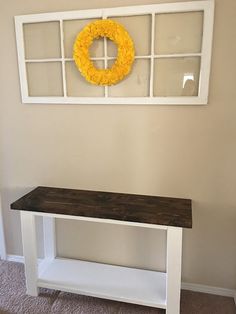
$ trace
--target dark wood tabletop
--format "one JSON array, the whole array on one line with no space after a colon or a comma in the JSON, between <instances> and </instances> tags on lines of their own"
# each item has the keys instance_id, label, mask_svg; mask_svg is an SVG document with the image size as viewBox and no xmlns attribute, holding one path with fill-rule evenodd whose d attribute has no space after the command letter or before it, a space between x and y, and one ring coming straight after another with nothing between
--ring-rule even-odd
<instances>
[{"instance_id":1,"label":"dark wood tabletop","mask_svg":"<svg viewBox=\"0 0 236 314\"><path fill-rule=\"evenodd\" d=\"M78 216L118 220L123 221L163 225L190 228L192 227L192 215L191 200L189 199L130 194L81 190L61 188L45 187L40 186L30 192L11 204L11 209L17 210L37 212L57 214Z\"/></svg>"}]
</instances>

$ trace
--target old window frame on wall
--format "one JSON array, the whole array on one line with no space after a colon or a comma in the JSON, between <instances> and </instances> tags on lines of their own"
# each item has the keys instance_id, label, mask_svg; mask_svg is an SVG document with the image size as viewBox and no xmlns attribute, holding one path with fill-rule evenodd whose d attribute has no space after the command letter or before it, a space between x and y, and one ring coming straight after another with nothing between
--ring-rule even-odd
<instances>
[{"instance_id":1,"label":"old window frame on wall","mask_svg":"<svg viewBox=\"0 0 236 314\"><path fill-rule=\"evenodd\" d=\"M16 16L15 21L16 36L18 56L19 71L22 101L23 103L86 104L125 104L166 105L196 105L207 104L208 100L209 81L210 73L212 43L214 16L214 0L207 0L205 1L200 1L173 3L160 4L137 6L100 9L61 12L40 14ZM104 97L75 97L67 96L66 78L65 69L65 62L69 60L65 57L63 39L63 21L94 18L103 19L111 17L121 17L143 15L151 15L151 51L150 55L142 56L136 56L136 58L150 60L149 96L141 97L113 97L109 96L109 87L105 85ZM156 14L171 13L198 12L203 11L203 24L202 45L201 52L197 53L185 53L158 55L154 52L155 20ZM158 58L183 58L185 57L197 57L201 58L200 67L198 92L198 96L159 97L153 96L154 84L154 61ZM25 59L25 52L23 26L28 23L51 22L56 21L60 23L61 58L30 60ZM62 63L63 96L56 97L52 96L35 97L29 95L28 87L26 66L27 62L55 62L56 60ZM104 40L104 57L97 58L105 61L105 67L107 67L108 62L106 38Z\"/></svg>"}]
</instances>

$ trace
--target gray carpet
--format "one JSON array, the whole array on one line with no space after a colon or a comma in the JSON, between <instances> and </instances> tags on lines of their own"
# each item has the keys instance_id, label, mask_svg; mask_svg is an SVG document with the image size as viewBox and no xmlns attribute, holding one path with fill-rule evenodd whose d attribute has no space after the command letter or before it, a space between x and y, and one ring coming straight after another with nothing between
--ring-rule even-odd
<instances>
[{"instance_id":1,"label":"gray carpet","mask_svg":"<svg viewBox=\"0 0 236 314\"><path fill-rule=\"evenodd\" d=\"M31 297L26 295L25 292L24 266L19 263L0 261L0 313L9 314L48 314L52 313L61 314L132 314L162 314L166 311L157 309L106 300L50 290L44 289L40 289L40 293L39 297ZM181 300L181 314L236 314L236 309L232 298L223 297L200 293L186 291L182 291Z\"/></svg>"}]
</instances>

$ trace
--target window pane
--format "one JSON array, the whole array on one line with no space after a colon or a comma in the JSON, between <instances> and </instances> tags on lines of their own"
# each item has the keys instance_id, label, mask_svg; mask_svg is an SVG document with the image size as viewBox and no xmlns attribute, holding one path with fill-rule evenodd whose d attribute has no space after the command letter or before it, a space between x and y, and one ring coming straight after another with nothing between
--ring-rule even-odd
<instances>
[{"instance_id":1,"label":"window pane","mask_svg":"<svg viewBox=\"0 0 236 314\"><path fill-rule=\"evenodd\" d=\"M66 67L65 69L66 71L67 93L68 96L87 97L92 97L96 96L99 97L103 97L104 95L104 87L92 84L86 81L86 79L81 75L74 62L73 61L69 61L65 63ZM95 61L94 63L96 67L100 68L104 68L103 61Z\"/></svg>"},{"instance_id":2,"label":"window pane","mask_svg":"<svg viewBox=\"0 0 236 314\"><path fill-rule=\"evenodd\" d=\"M169 58L155 59L154 68L154 96L197 96L198 94L199 77L200 67L200 57L189 57L187 58Z\"/></svg>"},{"instance_id":3,"label":"window pane","mask_svg":"<svg viewBox=\"0 0 236 314\"><path fill-rule=\"evenodd\" d=\"M114 42L109 39L107 39L107 48L108 56L113 57L117 57L118 47Z\"/></svg>"},{"instance_id":4,"label":"window pane","mask_svg":"<svg viewBox=\"0 0 236 314\"><path fill-rule=\"evenodd\" d=\"M25 59L32 59L55 58L61 58L60 39L60 31L59 22L45 22L41 23L24 24L23 27L25 47Z\"/></svg>"},{"instance_id":5,"label":"window pane","mask_svg":"<svg viewBox=\"0 0 236 314\"><path fill-rule=\"evenodd\" d=\"M75 41L78 34L85 26L93 21L96 21L93 19L85 19L81 20L73 20L69 21L69 20L63 22L64 36L64 41L65 57L68 58L72 58L73 54L73 46ZM104 47L103 40L101 37L100 39L94 40L90 50L91 57L100 57L104 56Z\"/></svg>"},{"instance_id":6,"label":"window pane","mask_svg":"<svg viewBox=\"0 0 236 314\"><path fill-rule=\"evenodd\" d=\"M201 52L202 37L203 31L203 12L188 12L184 13L179 13L157 14L155 20L155 53L158 54L185 53L194 53Z\"/></svg>"},{"instance_id":7,"label":"window pane","mask_svg":"<svg viewBox=\"0 0 236 314\"><path fill-rule=\"evenodd\" d=\"M26 66L27 71L28 83L29 96L63 96L62 77L62 71L60 62L40 62L36 63L27 63Z\"/></svg>"},{"instance_id":8,"label":"window pane","mask_svg":"<svg viewBox=\"0 0 236 314\"><path fill-rule=\"evenodd\" d=\"M115 85L111 86L109 86L109 96L114 97L141 97L148 96L149 94L149 86L150 64L150 60L144 59L136 59L129 75L121 81ZM110 60L109 65L110 67L112 63Z\"/></svg>"},{"instance_id":9,"label":"window pane","mask_svg":"<svg viewBox=\"0 0 236 314\"><path fill-rule=\"evenodd\" d=\"M124 26L133 40L134 41L135 49L135 54L138 55L148 55L150 54L151 22L151 16L149 15L144 15L140 16L118 17L111 17L111 19L120 23ZM108 44L108 56L116 56L116 50L113 44L109 41Z\"/></svg>"}]
</instances>

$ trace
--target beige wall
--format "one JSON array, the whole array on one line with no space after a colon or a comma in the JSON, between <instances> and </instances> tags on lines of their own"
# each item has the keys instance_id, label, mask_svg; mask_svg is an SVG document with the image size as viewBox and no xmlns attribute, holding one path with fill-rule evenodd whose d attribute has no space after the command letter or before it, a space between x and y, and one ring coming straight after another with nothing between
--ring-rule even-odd
<instances>
[{"instance_id":1,"label":"beige wall","mask_svg":"<svg viewBox=\"0 0 236 314\"><path fill-rule=\"evenodd\" d=\"M235 104L236 94L235 80L236 74L236 45L235 41L236 19L236 0L216 1L215 27L209 105L205 106L151 106L25 105L21 105L17 64L13 16L22 14L135 4L151 3L155 0L138 0L117 1L99 0L81 1L69 0L53 1L13 0L5 1L1 0L0 27L2 39L0 53L0 85L1 103L0 107L1 173L1 189L3 201L8 254L22 254L18 213L9 211L9 203L26 191L38 185L62 186L66 187L185 197L193 198L193 229L184 232L183 281L236 289L236 222L235 197L236 175L235 165L236 155L236 108ZM150 268L163 267L164 260L162 256L164 251L159 232L118 226L95 225L88 223L68 223L60 222L57 227L58 235L58 254Z\"/></svg>"}]
</instances>

